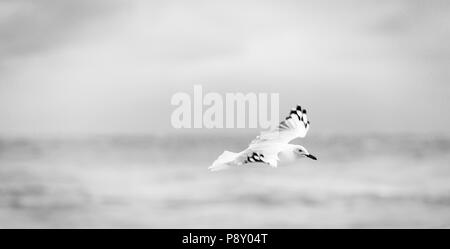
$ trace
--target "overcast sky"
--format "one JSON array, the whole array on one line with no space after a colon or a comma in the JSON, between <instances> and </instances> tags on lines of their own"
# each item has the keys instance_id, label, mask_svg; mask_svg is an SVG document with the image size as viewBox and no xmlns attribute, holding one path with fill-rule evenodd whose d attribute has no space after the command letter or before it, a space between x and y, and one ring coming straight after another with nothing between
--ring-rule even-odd
<instances>
[{"instance_id":1,"label":"overcast sky","mask_svg":"<svg viewBox=\"0 0 450 249\"><path fill-rule=\"evenodd\" d=\"M309 109L315 133L368 133L379 132L450 133L450 45L450 1L440 1L360 1L161 1L61 0L0 0L0 135L109 133L162 134L175 132L170 123L170 115L175 108L169 103L173 94L180 91L192 94L194 84L201 84L206 92L279 92L282 115L297 103Z\"/></svg>"}]
</instances>

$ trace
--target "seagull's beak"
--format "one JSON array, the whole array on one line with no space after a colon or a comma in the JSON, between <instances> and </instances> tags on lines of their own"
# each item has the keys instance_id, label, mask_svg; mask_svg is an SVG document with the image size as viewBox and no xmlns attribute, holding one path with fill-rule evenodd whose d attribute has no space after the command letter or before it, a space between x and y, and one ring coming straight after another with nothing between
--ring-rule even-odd
<instances>
[{"instance_id":1,"label":"seagull's beak","mask_svg":"<svg viewBox=\"0 0 450 249\"><path fill-rule=\"evenodd\" d=\"M317 160L318 159L314 156L310 154L309 154L305 156L313 160Z\"/></svg>"}]
</instances>

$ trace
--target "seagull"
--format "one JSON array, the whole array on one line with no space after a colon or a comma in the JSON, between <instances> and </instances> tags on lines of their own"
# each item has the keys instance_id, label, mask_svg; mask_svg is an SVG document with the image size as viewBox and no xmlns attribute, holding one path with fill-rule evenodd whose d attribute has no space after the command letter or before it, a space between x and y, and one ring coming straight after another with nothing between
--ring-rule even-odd
<instances>
[{"instance_id":1,"label":"seagull","mask_svg":"<svg viewBox=\"0 0 450 249\"><path fill-rule=\"evenodd\" d=\"M217 171L232 168L237 166L256 165L266 165L275 168L278 166L278 162L283 163L291 163L301 158L308 158L314 160L318 159L308 152L303 146L289 143L296 138L304 138L308 132L310 126L310 122L308 118L306 109L302 109L300 105L291 110L289 116L279 124L277 128L268 132L263 132L251 142L247 149L238 153L228 151L224 151L213 163L208 169L212 171Z\"/></svg>"}]
</instances>

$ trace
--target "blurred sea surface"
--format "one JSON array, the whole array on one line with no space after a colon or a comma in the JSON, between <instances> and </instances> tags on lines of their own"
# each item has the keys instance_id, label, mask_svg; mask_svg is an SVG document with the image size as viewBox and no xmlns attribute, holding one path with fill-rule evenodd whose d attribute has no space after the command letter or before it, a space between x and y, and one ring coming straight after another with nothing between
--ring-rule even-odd
<instances>
[{"instance_id":1,"label":"blurred sea surface","mask_svg":"<svg viewBox=\"0 0 450 249\"><path fill-rule=\"evenodd\" d=\"M252 136L171 135L167 136L102 136L78 138L0 138L0 228L381 228L450 228L450 138L440 136L394 135L340 136L313 136L294 142L301 144L318 157L318 161L303 159L292 165L274 169L267 167L248 167L212 173L206 169L224 150L239 151L245 149Z\"/></svg>"}]
</instances>

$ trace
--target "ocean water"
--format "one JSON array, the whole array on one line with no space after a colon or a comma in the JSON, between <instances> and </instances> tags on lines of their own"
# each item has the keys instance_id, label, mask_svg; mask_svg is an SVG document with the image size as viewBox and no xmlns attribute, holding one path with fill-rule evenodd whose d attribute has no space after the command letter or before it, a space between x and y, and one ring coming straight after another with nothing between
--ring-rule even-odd
<instances>
[{"instance_id":1,"label":"ocean water","mask_svg":"<svg viewBox=\"0 0 450 249\"><path fill-rule=\"evenodd\" d=\"M17 139L6 138L0 139L0 228L450 228L450 138L438 136L391 135L351 136L312 136L300 142L318 157L318 161L304 159L292 165L275 169L263 167L237 168L233 170L211 173L206 168L224 150L241 151L252 137L233 136L175 136L109 137Z\"/></svg>"}]
</instances>

